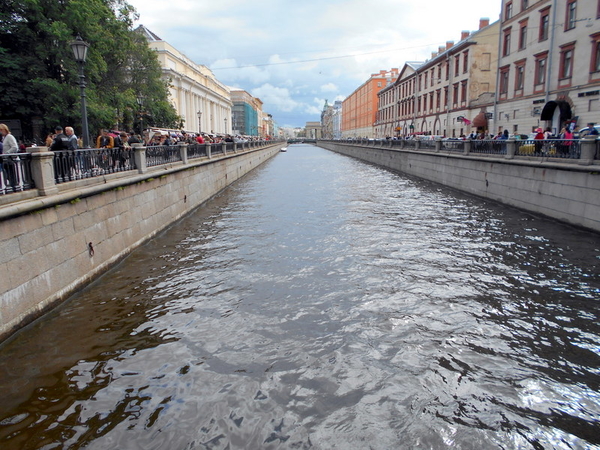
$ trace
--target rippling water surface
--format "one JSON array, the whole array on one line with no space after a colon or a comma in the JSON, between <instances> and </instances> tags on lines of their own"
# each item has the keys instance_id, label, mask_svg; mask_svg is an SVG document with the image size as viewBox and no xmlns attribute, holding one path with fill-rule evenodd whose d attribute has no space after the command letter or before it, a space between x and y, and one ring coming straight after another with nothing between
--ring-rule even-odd
<instances>
[{"instance_id":1,"label":"rippling water surface","mask_svg":"<svg viewBox=\"0 0 600 450\"><path fill-rule=\"evenodd\" d=\"M600 236L419 181L306 145L296 145L264 165L138 251L98 281L0 347L0 449L223 449L328 448L351 449L579 449L600 448Z\"/></svg>"}]
</instances>

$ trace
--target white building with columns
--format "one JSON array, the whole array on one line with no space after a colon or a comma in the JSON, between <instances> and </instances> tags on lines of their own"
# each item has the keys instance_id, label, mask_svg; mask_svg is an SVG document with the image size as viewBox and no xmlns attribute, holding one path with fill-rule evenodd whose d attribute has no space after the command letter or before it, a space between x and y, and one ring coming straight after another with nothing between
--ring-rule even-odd
<instances>
[{"instance_id":1,"label":"white building with columns","mask_svg":"<svg viewBox=\"0 0 600 450\"><path fill-rule=\"evenodd\" d=\"M157 56L162 68L164 78L169 81L170 99L178 114L182 117L185 131L203 132L217 134L230 134L232 123L232 102L229 88L217 80L212 71L206 66L197 64L142 25L136 30L142 32L148 41L149 46L157 52Z\"/></svg>"}]
</instances>

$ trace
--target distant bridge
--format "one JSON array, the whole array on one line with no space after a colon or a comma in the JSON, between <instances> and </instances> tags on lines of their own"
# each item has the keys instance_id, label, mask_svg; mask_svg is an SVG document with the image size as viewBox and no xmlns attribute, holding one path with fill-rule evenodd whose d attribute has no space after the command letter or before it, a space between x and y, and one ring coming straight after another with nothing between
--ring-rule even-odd
<instances>
[{"instance_id":1,"label":"distant bridge","mask_svg":"<svg viewBox=\"0 0 600 450\"><path fill-rule=\"evenodd\" d=\"M299 138L295 139L288 139L287 142L288 144L305 143L311 143L315 144L317 143L317 139L306 139Z\"/></svg>"}]
</instances>

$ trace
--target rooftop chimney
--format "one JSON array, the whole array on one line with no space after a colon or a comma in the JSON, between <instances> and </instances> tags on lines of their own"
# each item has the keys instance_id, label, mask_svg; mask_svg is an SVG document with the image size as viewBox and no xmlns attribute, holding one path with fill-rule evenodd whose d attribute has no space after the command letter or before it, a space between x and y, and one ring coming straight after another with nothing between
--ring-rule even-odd
<instances>
[{"instance_id":1,"label":"rooftop chimney","mask_svg":"<svg viewBox=\"0 0 600 450\"><path fill-rule=\"evenodd\" d=\"M452 41L447 41L446 44L446 50L447 50L453 47L454 46L454 42Z\"/></svg>"},{"instance_id":2,"label":"rooftop chimney","mask_svg":"<svg viewBox=\"0 0 600 450\"><path fill-rule=\"evenodd\" d=\"M482 18L480 19L479 30L480 30L490 25L490 19L488 18Z\"/></svg>"},{"instance_id":3,"label":"rooftop chimney","mask_svg":"<svg viewBox=\"0 0 600 450\"><path fill-rule=\"evenodd\" d=\"M461 41L466 39L470 36L470 32L468 31L462 31L461 34Z\"/></svg>"},{"instance_id":4,"label":"rooftop chimney","mask_svg":"<svg viewBox=\"0 0 600 450\"><path fill-rule=\"evenodd\" d=\"M435 59L433 58L437 57L437 53L436 52L432 52L431 55L431 59Z\"/></svg>"},{"instance_id":5,"label":"rooftop chimney","mask_svg":"<svg viewBox=\"0 0 600 450\"><path fill-rule=\"evenodd\" d=\"M438 54L439 54L443 53L446 49L447 48L443 46L439 46L441 47L438 47Z\"/></svg>"}]
</instances>

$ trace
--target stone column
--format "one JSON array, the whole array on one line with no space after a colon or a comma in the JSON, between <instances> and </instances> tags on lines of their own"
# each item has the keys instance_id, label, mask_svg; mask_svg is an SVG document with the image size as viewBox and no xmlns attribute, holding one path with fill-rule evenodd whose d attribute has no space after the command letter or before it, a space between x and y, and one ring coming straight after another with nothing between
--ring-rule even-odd
<instances>
[{"instance_id":1,"label":"stone column","mask_svg":"<svg viewBox=\"0 0 600 450\"><path fill-rule=\"evenodd\" d=\"M436 138L435 143L435 152L440 152L442 148L442 140L440 138Z\"/></svg>"},{"instance_id":2,"label":"stone column","mask_svg":"<svg viewBox=\"0 0 600 450\"><path fill-rule=\"evenodd\" d=\"M463 154L467 155L468 154L471 152L472 140L468 139L464 141L464 147Z\"/></svg>"},{"instance_id":3,"label":"stone column","mask_svg":"<svg viewBox=\"0 0 600 450\"><path fill-rule=\"evenodd\" d=\"M188 163L188 144L186 143L181 143L180 145L179 143L180 156L182 161L184 165L187 165Z\"/></svg>"},{"instance_id":4,"label":"stone column","mask_svg":"<svg viewBox=\"0 0 600 450\"><path fill-rule=\"evenodd\" d=\"M206 142L206 149L207 157L210 159L212 157L211 148L211 143Z\"/></svg>"},{"instance_id":5,"label":"stone column","mask_svg":"<svg viewBox=\"0 0 600 450\"><path fill-rule=\"evenodd\" d=\"M593 164L596 152L597 146L596 136L586 136L580 140L581 151L579 163L581 165L589 165Z\"/></svg>"},{"instance_id":6,"label":"stone column","mask_svg":"<svg viewBox=\"0 0 600 450\"><path fill-rule=\"evenodd\" d=\"M29 147L26 151L32 155L32 161L31 165L32 175L35 185L40 195L45 196L57 194L59 190L55 182L55 177L53 164L54 152L48 151L48 147Z\"/></svg>"},{"instance_id":7,"label":"stone column","mask_svg":"<svg viewBox=\"0 0 600 450\"><path fill-rule=\"evenodd\" d=\"M140 143L133 143L132 147L134 151L134 157L135 163L139 173L147 173L146 154L146 148Z\"/></svg>"},{"instance_id":8,"label":"stone column","mask_svg":"<svg viewBox=\"0 0 600 450\"><path fill-rule=\"evenodd\" d=\"M505 157L505 159L514 159L517 149L517 143L515 139L508 139L506 142L507 149Z\"/></svg>"}]
</instances>

